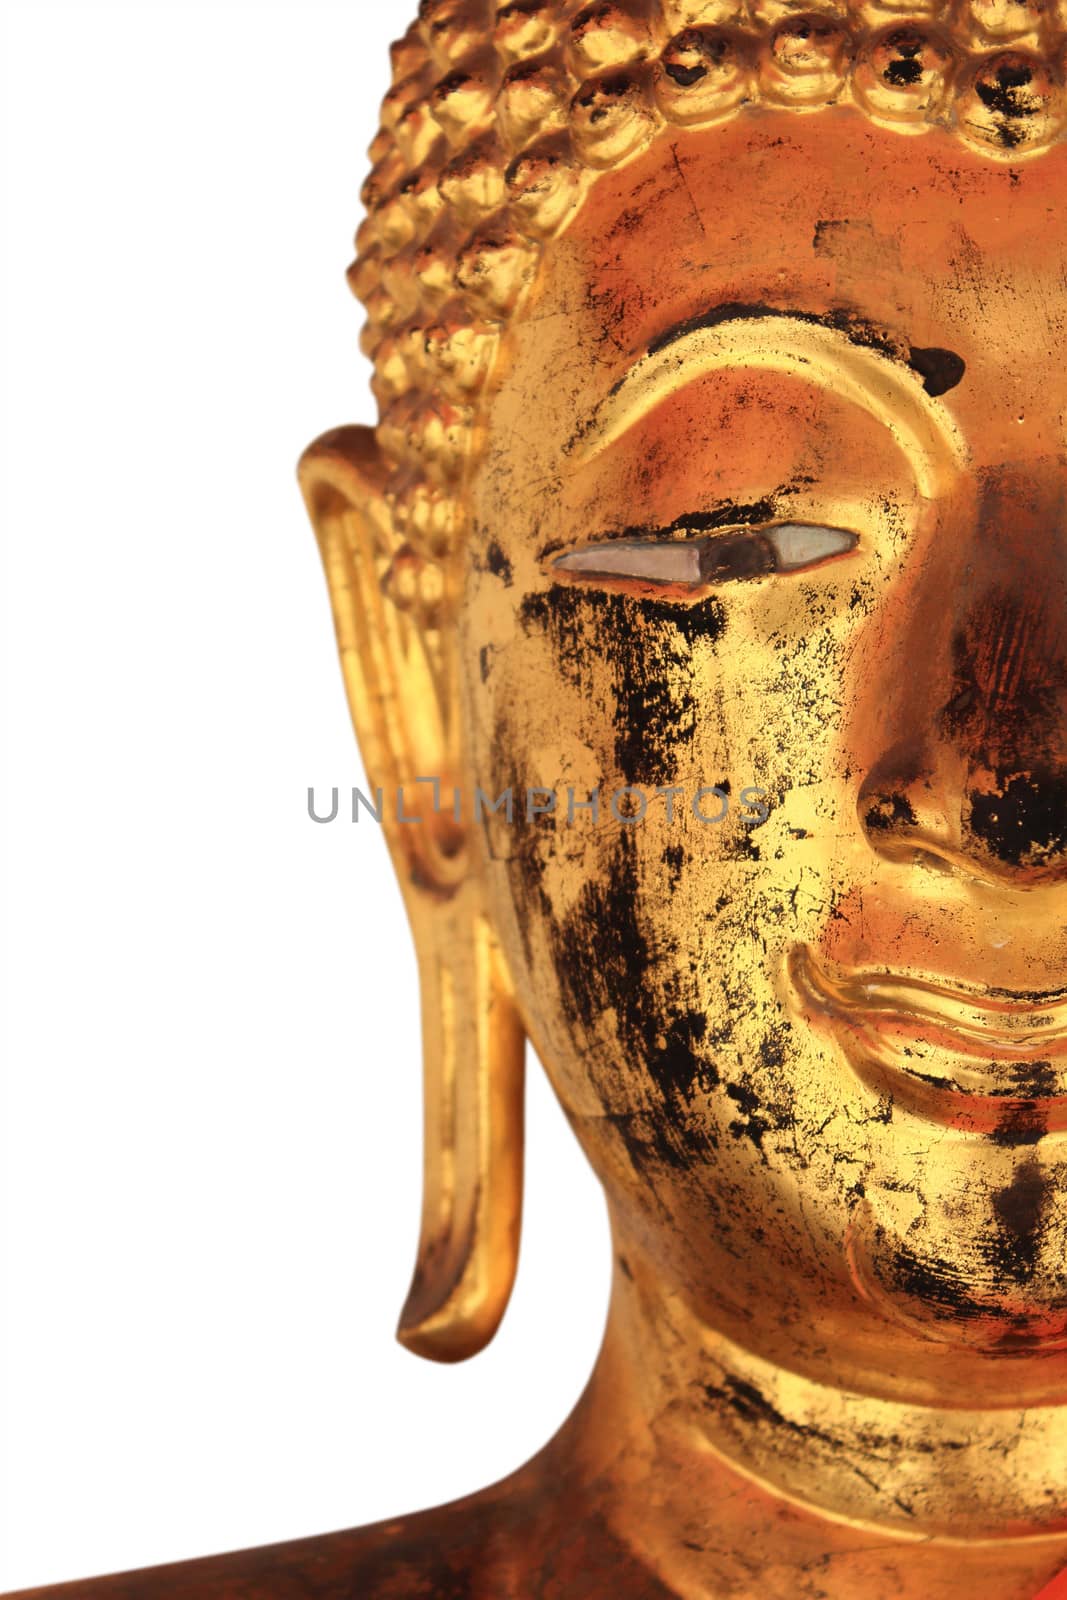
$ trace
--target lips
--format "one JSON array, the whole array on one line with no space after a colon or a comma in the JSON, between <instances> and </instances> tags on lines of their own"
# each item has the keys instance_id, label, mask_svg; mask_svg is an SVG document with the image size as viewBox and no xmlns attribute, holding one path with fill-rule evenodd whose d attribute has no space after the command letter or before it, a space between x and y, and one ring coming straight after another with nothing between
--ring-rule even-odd
<instances>
[{"instance_id":1,"label":"lips","mask_svg":"<svg viewBox=\"0 0 1067 1600\"><path fill-rule=\"evenodd\" d=\"M977 988L923 977L831 966L806 946L797 946L789 957L789 974L801 1010L839 1042L852 1067L874 1091L918 1115L959 1128L993 1134L1008 1143L1025 1143L1067 1125L1067 989L1025 992Z\"/></svg>"}]
</instances>

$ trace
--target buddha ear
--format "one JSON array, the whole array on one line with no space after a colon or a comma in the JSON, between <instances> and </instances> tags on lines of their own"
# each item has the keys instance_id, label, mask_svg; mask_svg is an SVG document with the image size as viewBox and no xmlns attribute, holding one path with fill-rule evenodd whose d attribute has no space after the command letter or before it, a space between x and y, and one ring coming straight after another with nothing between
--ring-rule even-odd
<instances>
[{"instance_id":1,"label":"buddha ear","mask_svg":"<svg viewBox=\"0 0 1067 1600\"><path fill-rule=\"evenodd\" d=\"M327 576L348 699L370 785L398 877L415 939L421 995L424 1090L424 1187L421 1231L416 1268L397 1334L406 1347L432 1359L456 1361L478 1352L492 1338L508 1303L517 1265L522 1193L524 1040L507 971L488 917L478 859L456 797L462 790L452 633L400 604L418 567L398 534L386 486L388 474L371 428L348 427L324 435L303 454L298 473Z\"/></svg>"},{"instance_id":2,"label":"buddha ear","mask_svg":"<svg viewBox=\"0 0 1067 1600\"><path fill-rule=\"evenodd\" d=\"M349 705L372 790L383 792L382 823L405 895L414 879L446 891L461 882L466 870L464 832L455 820L454 789L458 768L453 664L446 659L439 634L418 625L413 608L405 607L405 588L417 581L418 563L396 532L394 509L386 493L387 473L372 428L345 427L321 436L303 455L297 472L317 538L328 584Z\"/></svg>"}]
</instances>

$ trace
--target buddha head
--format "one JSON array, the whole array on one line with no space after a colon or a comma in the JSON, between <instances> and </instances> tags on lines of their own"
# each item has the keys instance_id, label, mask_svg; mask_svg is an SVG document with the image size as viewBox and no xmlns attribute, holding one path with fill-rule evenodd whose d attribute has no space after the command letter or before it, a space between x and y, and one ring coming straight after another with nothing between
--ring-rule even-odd
<instances>
[{"instance_id":1,"label":"buddha head","mask_svg":"<svg viewBox=\"0 0 1067 1600\"><path fill-rule=\"evenodd\" d=\"M1040 1405L1064 1394L1067 1347L1067 165L1064 10L1057 0L857 0L509 0L423 0L418 21L396 47L350 280L364 307L379 425L327 434L303 458L302 481L326 565L351 708L414 929L425 1041L426 1177L422 1240L400 1337L421 1354L457 1360L491 1338L511 1290L520 1224L523 1037L529 1037L608 1199L619 1271L769 1363L870 1395Z\"/></svg>"}]
</instances>

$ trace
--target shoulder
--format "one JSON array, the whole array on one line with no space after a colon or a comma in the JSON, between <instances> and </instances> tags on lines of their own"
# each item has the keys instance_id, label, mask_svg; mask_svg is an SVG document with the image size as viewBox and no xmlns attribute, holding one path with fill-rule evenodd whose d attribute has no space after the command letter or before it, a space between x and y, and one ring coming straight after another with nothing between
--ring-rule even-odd
<instances>
[{"instance_id":1,"label":"shoulder","mask_svg":"<svg viewBox=\"0 0 1067 1600\"><path fill-rule=\"evenodd\" d=\"M481 1592L468 1581L483 1568L477 1528L457 1505L331 1534L87 1580L16 1592L3 1600L394 1600L471 1600Z\"/></svg>"},{"instance_id":2,"label":"shoulder","mask_svg":"<svg viewBox=\"0 0 1067 1600\"><path fill-rule=\"evenodd\" d=\"M522 1571L529 1534L520 1499L491 1490L435 1509L337 1533L110 1576L17 1592L4 1600L484 1600L509 1600L525 1591L508 1581L508 1574Z\"/></svg>"},{"instance_id":3,"label":"shoulder","mask_svg":"<svg viewBox=\"0 0 1067 1600\"><path fill-rule=\"evenodd\" d=\"M352 1600L536 1600L675 1600L611 1532L595 1500L580 1492L569 1494L566 1480L547 1481L541 1473L527 1469L495 1487L445 1506L363 1529L349 1568Z\"/></svg>"},{"instance_id":4,"label":"shoulder","mask_svg":"<svg viewBox=\"0 0 1067 1600\"><path fill-rule=\"evenodd\" d=\"M528 1469L497 1486L438 1508L344 1532L127 1574L22 1593L7 1600L536 1600L668 1600L667 1594L608 1531L595 1505L577 1503Z\"/></svg>"}]
</instances>

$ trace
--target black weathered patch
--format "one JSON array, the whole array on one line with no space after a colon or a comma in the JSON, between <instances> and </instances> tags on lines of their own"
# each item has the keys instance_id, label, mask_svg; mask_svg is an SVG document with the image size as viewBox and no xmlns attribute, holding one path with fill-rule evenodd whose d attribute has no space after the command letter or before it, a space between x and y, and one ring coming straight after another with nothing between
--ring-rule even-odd
<instances>
[{"instance_id":1,"label":"black weathered patch","mask_svg":"<svg viewBox=\"0 0 1067 1600\"><path fill-rule=\"evenodd\" d=\"M720 1080L703 1014L681 1008L664 1028L664 994L650 977L655 959L641 907L640 860L635 830L620 830L602 873L588 883L562 923L553 923L549 907L548 926L553 962L564 1002L577 1026L593 1035L604 1012L612 1011L623 1057L643 1065L658 1101L645 1110L604 1114L617 1129L637 1170L654 1179L657 1167L685 1172L692 1161L694 1130L688 1115L689 1103L696 1092L710 1092ZM617 1089L614 1079L602 1081L595 1050L589 1057L589 1072L606 1106L614 1101ZM703 1126L697 1140L707 1148L715 1147L714 1130Z\"/></svg>"},{"instance_id":2,"label":"black weathered patch","mask_svg":"<svg viewBox=\"0 0 1067 1600\"><path fill-rule=\"evenodd\" d=\"M996 860L1014 866L1043 866L1067 854L1067 776L1059 772L1035 771L1002 779L999 791L971 791L968 817L970 830Z\"/></svg>"},{"instance_id":3,"label":"black weathered patch","mask_svg":"<svg viewBox=\"0 0 1067 1600\"><path fill-rule=\"evenodd\" d=\"M1010 1314L1001 1306L984 1302L974 1292L975 1285L971 1277L965 1275L952 1263L936 1257L921 1257L906 1249L898 1249L890 1272L896 1289L929 1307L947 1311L963 1322L987 1318L1003 1320Z\"/></svg>"},{"instance_id":4,"label":"black weathered patch","mask_svg":"<svg viewBox=\"0 0 1067 1600\"><path fill-rule=\"evenodd\" d=\"M741 1114L729 1124L729 1133L735 1138L749 1140L763 1157L763 1140L773 1125L765 1110L759 1095L748 1082L726 1084L726 1093L738 1107Z\"/></svg>"},{"instance_id":5,"label":"black weathered patch","mask_svg":"<svg viewBox=\"0 0 1067 1600\"><path fill-rule=\"evenodd\" d=\"M951 350L935 347L922 348L912 347L909 358L909 364L923 380L924 388L929 395L936 397L948 392L960 383L966 371L966 364L960 356Z\"/></svg>"},{"instance_id":6,"label":"black weathered patch","mask_svg":"<svg viewBox=\"0 0 1067 1600\"><path fill-rule=\"evenodd\" d=\"M714 596L692 605L673 605L664 601L558 584L545 591L528 594L520 609L520 621L526 629L538 628L549 636L562 676L574 688L587 689L592 665L606 659L611 669L616 704L614 726L616 764L626 784L653 787L670 784L697 727L698 703L693 684L693 649L700 640L715 644L725 629L725 612Z\"/></svg>"},{"instance_id":7,"label":"black weathered patch","mask_svg":"<svg viewBox=\"0 0 1067 1600\"><path fill-rule=\"evenodd\" d=\"M705 1055L704 1044L707 1032L707 1020L701 1012L691 1011L672 1019L662 1036L662 1040L650 1061L650 1074L662 1090L683 1100L689 1100L696 1089L708 1092L720 1081L718 1069Z\"/></svg>"},{"instance_id":8,"label":"black weathered patch","mask_svg":"<svg viewBox=\"0 0 1067 1600\"><path fill-rule=\"evenodd\" d=\"M485 561L486 569L495 576L501 579L506 586L510 586L513 581L513 566L498 540L494 538L490 542L486 551Z\"/></svg>"},{"instance_id":9,"label":"black weathered patch","mask_svg":"<svg viewBox=\"0 0 1067 1600\"><path fill-rule=\"evenodd\" d=\"M1032 1158L1018 1167L1010 1184L993 1195L993 1205L999 1231L986 1252L990 1263L997 1275L1014 1282L1024 1283L1032 1277L1037 1264L1044 1231L1044 1219L1050 1196L1050 1179L1040 1163Z\"/></svg>"},{"instance_id":10,"label":"black weathered patch","mask_svg":"<svg viewBox=\"0 0 1067 1600\"><path fill-rule=\"evenodd\" d=\"M898 793L893 793L875 798L864 812L864 823L868 830L879 832L889 831L903 826L917 827L917 819L914 809L905 795Z\"/></svg>"}]
</instances>

